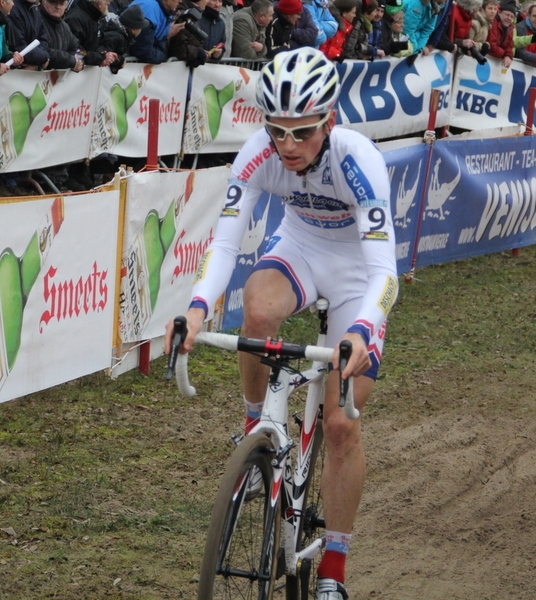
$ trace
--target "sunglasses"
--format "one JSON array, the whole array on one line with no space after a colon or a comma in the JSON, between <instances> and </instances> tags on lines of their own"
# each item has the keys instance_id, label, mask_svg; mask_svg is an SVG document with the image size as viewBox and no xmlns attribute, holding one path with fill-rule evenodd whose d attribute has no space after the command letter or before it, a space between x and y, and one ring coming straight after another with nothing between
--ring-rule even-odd
<instances>
[{"instance_id":1,"label":"sunglasses","mask_svg":"<svg viewBox=\"0 0 536 600\"><path fill-rule=\"evenodd\" d=\"M305 125L289 128L271 123L265 119L265 125L266 129L272 138L276 139L279 141L284 141L289 134L296 143L302 142L312 138L315 134L323 125L327 123L331 113L327 113L319 122L312 125Z\"/></svg>"}]
</instances>

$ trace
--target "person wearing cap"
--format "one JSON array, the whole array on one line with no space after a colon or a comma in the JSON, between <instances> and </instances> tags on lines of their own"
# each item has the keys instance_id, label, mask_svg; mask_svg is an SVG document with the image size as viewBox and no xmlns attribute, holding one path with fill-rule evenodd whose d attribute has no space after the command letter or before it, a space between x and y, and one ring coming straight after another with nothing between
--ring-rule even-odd
<instances>
[{"instance_id":1,"label":"person wearing cap","mask_svg":"<svg viewBox=\"0 0 536 600\"><path fill-rule=\"evenodd\" d=\"M404 12L402 0L386 0L384 16L382 22L383 48L387 56L404 57L411 56L413 52L407 37L403 35L404 17Z\"/></svg>"},{"instance_id":2,"label":"person wearing cap","mask_svg":"<svg viewBox=\"0 0 536 600\"><path fill-rule=\"evenodd\" d=\"M314 46L315 48L319 48L319 46L335 35L338 29L338 25L328 8L328 0L302 0L304 5L305 9L309 11L312 17L318 31Z\"/></svg>"},{"instance_id":3,"label":"person wearing cap","mask_svg":"<svg viewBox=\"0 0 536 600\"><path fill-rule=\"evenodd\" d=\"M503 68L509 68L512 63L514 55L514 43L513 39L514 33L514 27L517 11L517 6L515 0L502 0L499 7L499 11L492 24L488 36L488 42L490 46L489 55L501 60L501 64Z\"/></svg>"},{"instance_id":4,"label":"person wearing cap","mask_svg":"<svg viewBox=\"0 0 536 600\"><path fill-rule=\"evenodd\" d=\"M168 43L180 32L185 28L185 22L179 23L173 21L180 0L134 0L130 6L139 6L150 25L143 28L130 47L130 54L140 62L159 64L167 60L168 56Z\"/></svg>"},{"instance_id":5,"label":"person wearing cap","mask_svg":"<svg viewBox=\"0 0 536 600\"><path fill-rule=\"evenodd\" d=\"M292 30L296 25L303 9L303 5L301 0L280 0L274 6L274 11L272 20L266 29L267 58L272 58L280 52L290 50L290 42Z\"/></svg>"},{"instance_id":6,"label":"person wearing cap","mask_svg":"<svg viewBox=\"0 0 536 600\"><path fill-rule=\"evenodd\" d=\"M347 37L353 28L353 23L356 17L358 8L358 0L335 0L330 7L330 11L338 23L338 31L334 36L321 45L319 49L325 54L328 59L336 61L342 60L342 54L345 42Z\"/></svg>"},{"instance_id":7,"label":"person wearing cap","mask_svg":"<svg viewBox=\"0 0 536 600\"><path fill-rule=\"evenodd\" d=\"M79 42L65 21L64 17L67 6L67 0L42 0L39 6L39 13L47 35L49 46L49 53L50 59L48 68L53 69L70 69L76 72L80 72L84 67L84 63L81 56L78 54Z\"/></svg>"},{"instance_id":8,"label":"person wearing cap","mask_svg":"<svg viewBox=\"0 0 536 600\"><path fill-rule=\"evenodd\" d=\"M254 0L251 5L238 11L234 14L233 23L232 56L252 60L265 58L267 51L265 35L266 35L266 30L273 17L274 9L271 0Z\"/></svg>"}]
</instances>

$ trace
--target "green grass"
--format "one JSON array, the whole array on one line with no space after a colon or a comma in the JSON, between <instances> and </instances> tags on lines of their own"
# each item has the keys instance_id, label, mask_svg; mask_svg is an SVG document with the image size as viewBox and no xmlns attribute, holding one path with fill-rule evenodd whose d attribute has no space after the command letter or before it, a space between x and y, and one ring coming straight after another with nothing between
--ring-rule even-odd
<instances>
[{"instance_id":1,"label":"green grass","mask_svg":"<svg viewBox=\"0 0 536 600\"><path fill-rule=\"evenodd\" d=\"M154 361L149 378L132 371L113 381L100 373L0 405L0 599L25 600L37 598L88 599L133 599L194 598L201 551L217 484L232 446L229 435L242 427L241 393L234 355L198 346L191 360L191 379L198 389L198 396L189 400L178 398L174 385L164 381L165 360ZM536 300L535 260L536 247L522 249L518 258L508 252L417 270L414 285L401 284L400 296L390 318L380 378L363 419L397 418L401 423L412 423L422 416L439 411L468 412L534 410L534 375ZM298 342L315 341L316 321L307 311L289 320L283 332L285 339Z\"/></svg>"}]
</instances>

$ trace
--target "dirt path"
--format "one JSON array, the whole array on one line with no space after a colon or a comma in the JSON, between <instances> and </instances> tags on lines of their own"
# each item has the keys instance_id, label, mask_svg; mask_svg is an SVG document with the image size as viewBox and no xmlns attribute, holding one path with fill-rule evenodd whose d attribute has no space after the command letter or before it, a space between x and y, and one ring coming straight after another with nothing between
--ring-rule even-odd
<instances>
[{"instance_id":1,"label":"dirt path","mask_svg":"<svg viewBox=\"0 0 536 600\"><path fill-rule=\"evenodd\" d=\"M508 414L487 416L469 408L423 418L416 424L400 428L394 420L373 421L366 426L365 437L368 450L368 479L354 535L352 558L348 568L348 590L353 600L376 598L399 600L451 600L536 599L536 421L531 406L519 406L512 417Z\"/></svg>"}]
</instances>

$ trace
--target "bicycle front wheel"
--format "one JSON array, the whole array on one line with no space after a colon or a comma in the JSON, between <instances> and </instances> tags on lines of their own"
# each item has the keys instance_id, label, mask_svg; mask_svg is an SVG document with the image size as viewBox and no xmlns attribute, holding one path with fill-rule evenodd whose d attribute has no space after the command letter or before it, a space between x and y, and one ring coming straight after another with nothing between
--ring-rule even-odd
<instances>
[{"instance_id":1,"label":"bicycle front wheel","mask_svg":"<svg viewBox=\"0 0 536 600\"><path fill-rule=\"evenodd\" d=\"M272 600L279 548L280 518L279 496L272 502L273 474L271 461L275 454L272 442L263 433L244 437L230 458L220 485L207 534L207 539L201 568L198 600Z\"/></svg>"}]
</instances>

